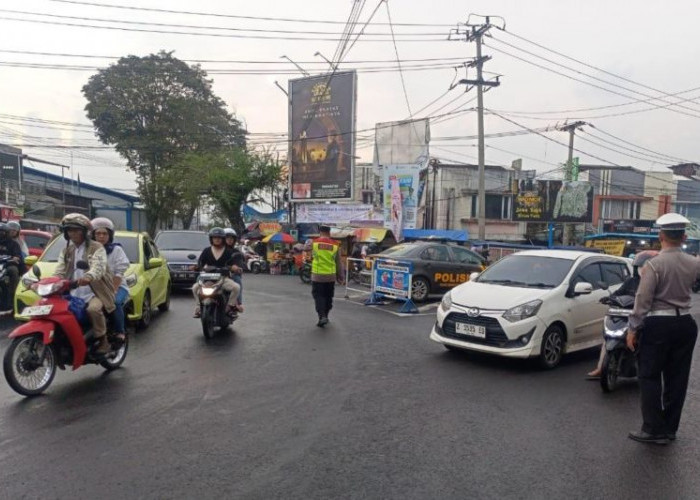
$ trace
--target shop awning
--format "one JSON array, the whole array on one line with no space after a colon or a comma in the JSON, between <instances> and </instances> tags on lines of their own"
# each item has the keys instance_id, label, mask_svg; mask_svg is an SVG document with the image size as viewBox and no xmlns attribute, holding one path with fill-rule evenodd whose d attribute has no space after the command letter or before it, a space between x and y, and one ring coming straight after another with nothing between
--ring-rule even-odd
<instances>
[{"instance_id":1,"label":"shop awning","mask_svg":"<svg viewBox=\"0 0 700 500\"><path fill-rule=\"evenodd\" d=\"M389 229L379 228L359 228L354 230L354 234L358 242L376 242L378 243L384 240Z\"/></svg>"},{"instance_id":2,"label":"shop awning","mask_svg":"<svg viewBox=\"0 0 700 500\"><path fill-rule=\"evenodd\" d=\"M463 230L448 230L426 229L404 229L403 234L404 239L409 240L428 240L432 239L439 240L443 240L461 242L466 242L469 237L468 232Z\"/></svg>"}]
</instances>

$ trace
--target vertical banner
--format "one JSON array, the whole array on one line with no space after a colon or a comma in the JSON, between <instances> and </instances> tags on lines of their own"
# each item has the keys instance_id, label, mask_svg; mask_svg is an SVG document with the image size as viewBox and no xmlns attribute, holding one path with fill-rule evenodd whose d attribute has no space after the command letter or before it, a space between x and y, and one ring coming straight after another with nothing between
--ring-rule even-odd
<instances>
[{"instance_id":1,"label":"vertical banner","mask_svg":"<svg viewBox=\"0 0 700 500\"><path fill-rule=\"evenodd\" d=\"M390 194L391 192L390 213L390 225L396 241L398 242L402 240L403 220L402 196L398 178L394 176L390 180L391 187Z\"/></svg>"},{"instance_id":2,"label":"vertical banner","mask_svg":"<svg viewBox=\"0 0 700 500\"><path fill-rule=\"evenodd\" d=\"M289 81L289 133L290 145L289 152L291 201L345 200L352 199L352 194L355 147L355 116L357 76L355 71L350 71L298 79Z\"/></svg>"},{"instance_id":3,"label":"vertical banner","mask_svg":"<svg viewBox=\"0 0 700 500\"><path fill-rule=\"evenodd\" d=\"M383 199L385 227L394 230L394 225L393 214L396 195L393 185L398 184L398 188L400 199L400 206L402 214L402 228L411 229L415 229L417 221L417 206L420 188L419 181L421 165L386 165L384 168L384 180L383 185L384 199Z\"/></svg>"}]
</instances>

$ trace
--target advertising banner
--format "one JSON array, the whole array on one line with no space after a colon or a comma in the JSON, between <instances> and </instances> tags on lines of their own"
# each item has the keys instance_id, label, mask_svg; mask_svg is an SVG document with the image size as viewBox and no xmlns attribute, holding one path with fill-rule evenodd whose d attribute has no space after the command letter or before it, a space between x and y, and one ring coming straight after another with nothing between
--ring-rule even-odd
<instances>
[{"instance_id":1,"label":"advertising banner","mask_svg":"<svg viewBox=\"0 0 700 500\"><path fill-rule=\"evenodd\" d=\"M383 187L384 227L394 230L396 222L394 216L396 212L395 208L399 208L402 215L402 229L415 229L417 221L417 207L420 188L419 179L421 165L388 165L384 167L384 178ZM393 187L398 183L399 199Z\"/></svg>"},{"instance_id":2,"label":"advertising banner","mask_svg":"<svg viewBox=\"0 0 700 500\"><path fill-rule=\"evenodd\" d=\"M403 220L402 197L401 191L398 178L394 176L390 180L391 188L390 192L391 196L390 209L390 225L396 241L398 242L402 241Z\"/></svg>"},{"instance_id":3,"label":"advertising banner","mask_svg":"<svg viewBox=\"0 0 700 500\"><path fill-rule=\"evenodd\" d=\"M381 259L377 259L375 265L375 292L393 298L410 299L410 289L411 275L413 270L412 263L408 262L397 261Z\"/></svg>"},{"instance_id":4,"label":"advertising banner","mask_svg":"<svg viewBox=\"0 0 700 500\"><path fill-rule=\"evenodd\" d=\"M610 240L599 239L601 240L590 240L586 241L586 247L599 249L603 251L605 254L617 256L623 256L626 244L626 240L623 239L619 240L616 239Z\"/></svg>"},{"instance_id":5,"label":"advertising banner","mask_svg":"<svg viewBox=\"0 0 700 500\"><path fill-rule=\"evenodd\" d=\"M593 187L591 183L578 181L544 180L535 180L530 178L520 180L514 183L514 201L513 220L520 222L537 222L588 223L592 222L593 202Z\"/></svg>"},{"instance_id":6,"label":"advertising banner","mask_svg":"<svg viewBox=\"0 0 700 500\"><path fill-rule=\"evenodd\" d=\"M352 199L352 192L355 146L355 136L356 72L350 71L291 80L289 82L289 130L290 146L289 150L291 194L291 201L337 200Z\"/></svg>"},{"instance_id":7,"label":"advertising banner","mask_svg":"<svg viewBox=\"0 0 700 500\"><path fill-rule=\"evenodd\" d=\"M430 132L428 119L421 119L408 121L377 123L375 127L375 165L380 166L404 164L418 164L425 168L429 159L429 146Z\"/></svg>"},{"instance_id":8,"label":"advertising banner","mask_svg":"<svg viewBox=\"0 0 700 500\"><path fill-rule=\"evenodd\" d=\"M315 223L348 224L354 222L370 222L374 221L379 222L383 222L383 213L376 211L372 205L364 204L317 204L305 203L297 205L296 218L297 223Z\"/></svg>"},{"instance_id":9,"label":"advertising banner","mask_svg":"<svg viewBox=\"0 0 700 500\"><path fill-rule=\"evenodd\" d=\"M280 222L286 222L288 217L287 210L280 210L269 213L262 213L253 208L248 205L244 205L242 211L242 216L245 223L250 223L255 221Z\"/></svg>"},{"instance_id":10,"label":"advertising banner","mask_svg":"<svg viewBox=\"0 0 700 500\"><path fill-rule=\"evenodd\" d=\"M263 236L271 235L282 231L282 225L276 222L262 222L258 225L258 229Z\"/></svg>"}]
</instances>

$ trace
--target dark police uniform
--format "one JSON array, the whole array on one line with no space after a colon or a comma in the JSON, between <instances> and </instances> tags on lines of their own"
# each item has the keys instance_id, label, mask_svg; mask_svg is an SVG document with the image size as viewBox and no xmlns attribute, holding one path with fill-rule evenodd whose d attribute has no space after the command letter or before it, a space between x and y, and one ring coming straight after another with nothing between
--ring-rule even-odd
<instances>
[{"instance_id":1,"label":"dark police uniform","mask_svg":"<svg viewBox=\"0 0 700 500\"><path fill-rule=\"evenodd\" d=\"M700 261L677 247L665 249L647 263L647 270L642 275L636 297L634 309L629 322L630 329L638 332L639 378L643 421L642 432L653 436L674 438L678 428L687 389L693 351L697 336L697 326L691 314L691 287L700 273Z\"/></svg>"}]
</instances>

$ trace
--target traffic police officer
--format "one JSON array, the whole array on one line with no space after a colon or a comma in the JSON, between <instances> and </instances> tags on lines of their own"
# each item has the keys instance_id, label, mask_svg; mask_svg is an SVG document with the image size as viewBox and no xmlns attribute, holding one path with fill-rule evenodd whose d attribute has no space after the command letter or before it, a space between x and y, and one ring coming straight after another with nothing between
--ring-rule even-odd
<instances>
[{"instance_id":1,"label":"traffic police officer","mask_svg":"<svg viewBox=\"0 0 700 500\"><path fill-rule=\"evenodd\" d=\"M697 336L697 326L691 314L691 287L700 273L700 260L683 252L681 248L689 220L679 214L670 213L660 217L656 222L660 229L661 252L647 263L647 271L642 275L636 296L634 309L630 317L627 344L632 351L637 345L639 352L639 377L643 423L641 431L629 433L629 437L634 440L647 443L666 444L675 439L687 390L693 352Z\"/></svg>"},{"instance_id":2,"label":"traffic police officer","mask_svg":"<svg viewBox=\"0 0 700 500\"><path fill-rule=\"evenodd\" d=\"M333 304L335 282L343 283L343 272L341 262L339 242L330 238L330 226L320 226L320 237L311 241L312 261L312 273L311 277L312 293L319 320L316 326L323 327L329 322L328 316Z\"/></svg>"}]
</instances>

